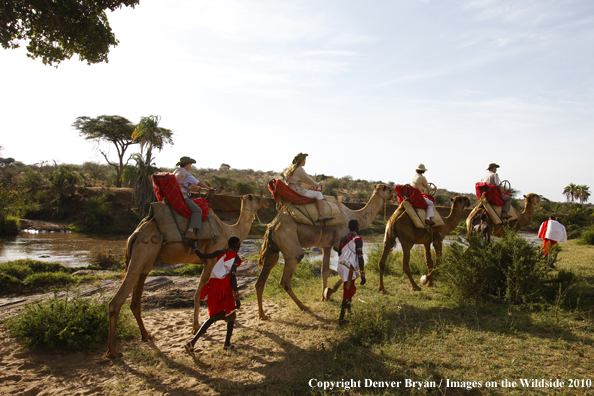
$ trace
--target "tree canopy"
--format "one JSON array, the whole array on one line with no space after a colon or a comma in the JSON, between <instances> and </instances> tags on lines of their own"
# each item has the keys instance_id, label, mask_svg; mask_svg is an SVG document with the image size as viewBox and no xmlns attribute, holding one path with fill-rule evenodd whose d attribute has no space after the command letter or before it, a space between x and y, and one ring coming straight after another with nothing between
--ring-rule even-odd
<instances>
[{"instance_id":1,"label":"tree canopy","mask_svg":"<svg viewBox=\"0 0 594 396\"><path fill-rule=\"evenodd\" d=\"M79 135L88 140L93 140L97 142L106 141L115 145L118 155L119 163L115 163L109 160L107 153L100 149L98 150L104 157L109 165L113 166L116 170L117 176L117 187L121 187L121 178L123 169L128 160L124 164L124 156L127 148L131 145L136 143L133 141L132 134L137 126L125 118L120 116L111 116L103 115L96 118L82 117L78 117L72 126L79 130Z\"/></svg>"},{"instance_id":2,"label":"tree canopy","mask_svg":"<svg viewBox=\"0 0 594 396\"><path fill-rule=\"evenodd\" d=\"M0 0L0 43L4 49L12 49L20 47L22 41L28 41L27 48L28 56L34 59L41 58L44 64L57 66L61 61L71 58L75 53L79 55L80 61L85 61L89 64L95 63L108 62L108 54L111 46L116 46L118 41L112 31L105 10L113 11L124 6L133 7L138 4L140 0L62 0L58 1L46 0Z\"/></svg>"}]
</instances>

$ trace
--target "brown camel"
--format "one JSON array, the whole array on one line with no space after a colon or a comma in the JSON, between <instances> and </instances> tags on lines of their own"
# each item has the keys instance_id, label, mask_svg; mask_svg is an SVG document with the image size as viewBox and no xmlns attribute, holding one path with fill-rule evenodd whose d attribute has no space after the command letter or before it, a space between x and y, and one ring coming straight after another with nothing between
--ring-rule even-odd
<instances>
[{"instance_id":1,"label":"brown camel","mask_svg":"<svg viewBox=\"0 0 594 396\"><path fill-rule=\"evenodd\" d=\"M384 206L385 202L393 198L394 190L385 184L377 184L374 189L374 193L364 208L354 211L339 203L343 224L318 228L311 225L296 222L289 214L281 211L269 225L265 234L258 264L261 270L255 286L257 293L260 319L267 319L262 306L262 296L266 281L273 267L277 264L281 252L285 261L284 269L280 284L302 311L308 309L296 296L291 287L291 279L296 269L297 265L304 257L303 247L321 247L323 252L322 269L323 286L322 291L322 300L325 300L324 294L327 284L327 279L330 273L329 263L332 247L338 247L341 238L349 232L348 222L353 219L357 219L361 230L367 227Z\"/></svg>"},{"instance_id":2,"label":"brown camel","mask_svg":"<svg viewBox=\"0 0 594 396\"><path fill-rule=\"evenodd\" d=\"M510 221L503 224L494 224L489 217L488 222L492 228L491 235L500 237L499 236L503 235L507 224L516 231L530 224L532 216L533 216L536 204L540 202L540 198L538 194L531 193L524 195L525 201L525 205L524 209L521 213L517 213L518 219ZM481 200L477 205L466 219L467 229L467 235L471 234L474 226L480 222L480 214L484 211Z\"/></svg>"},{"instance_id":3,"label":"brown camel","mask_svg":"<svg viewBox=\"0 0 594 396\"><path fill-rule=\"evenodd\" d=\"M126 253L126 275L120 288L109 303L109 332L107 357L115 357L121 355L115 349L115 332L118 317L121 307L132 291L133 293L130 307L136 319L140 329L143 342L153 337L145 329L141 316L141 300L145 279L155 263L164 262L172 264L177 263L205 263L204 269L201 275L199 285L194 296L194 309L193 330L198 331L199 324L200 291L209 278L213 267L215 263L214 259L203 261L199 259L189 246L180 242L162 243L162 234L159 230L155 220L146 218L140 223L136 230L128 239ZM241 212L237 223L233 225L226 224L213 214L220 236L216 239L206 239L198 241L198 247L200 251L207 253L227 248L228 239L233 236L237 237L242 241L247 237L258 209L269 207L266 199L244 194L241 198Z\"/></svg>"},{"instance_id":4,"label":"brown camel","mask_svg":"<svg viewBox=\"0 0 594 396\"><path fill-rule=\"evenodd\" d=\"M452 203L449 215L443 219L445 225L432 227L430 232L426 229L417 228L410 217L405 212L404 205L400 205L398 209L392 215L387 224L384 238L382 254L379 263L379 287L377 291L386 292L383 281L383 276L385 267L385 263L389 253L396 244L396 238L399 238L403 251L403 270L410 280L413 291L421 290L414 280L411 273L409 265L410 257L410 252L415 244L424 244L427 269L428 269L427 284L429 286L433 284L433 261L431 253L431 244L433 244L436 254L437 266L441 260L443 240L445 236L455 229L459 223L464 209L470 205L470 200L466 197L460 195L450 199Z\"/></svg>"}]
</instances>

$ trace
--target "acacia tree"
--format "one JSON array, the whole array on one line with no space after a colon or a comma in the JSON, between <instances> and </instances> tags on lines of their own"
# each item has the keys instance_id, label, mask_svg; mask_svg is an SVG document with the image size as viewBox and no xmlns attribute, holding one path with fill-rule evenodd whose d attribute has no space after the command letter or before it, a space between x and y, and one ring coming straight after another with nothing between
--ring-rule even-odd
<instances>
[{"instance_id":1,"label":"acacia tree","mask_svg":"<svg viewBox=\"0 0 594 396\"><path fill-rule=\"evenodd\" d=\"M123 7L133 7L138 4L140 0L99 0L91 1L69 0L1 0L0 5L0 43L4 49L12 49L20 47L22 41L28 41L27 49L29 57L35 59L40 57L44 64L57 66L61 61L71 58L76 52L82 62L86 60L88 64L104 62L108 62L108 55L110 47L118 44L107 19L106 10L114 11Z\"/></svg>"},{"instance_id":2,"label":"acacia tree","mask_svg":"<svg viewBox=\"0 0 594 396\"><path fill-rule=\"evenodd\" d=\"M103 115L96 118L82 117L78 117L72 126L79 130L79 134L88 140L94 140L97 144L98 151L102 154L109 165L115 168L117 176L116 186L121 188L122 184L121 178L124 167L128 162L129 158L124 162L125 152L129 146L137 143L132 139L132 134L135 129L135 125L125 118L120 116L111 116ZM110 161L106 152L99 148L99 142L106 141L112 143L116 147L119 163Z\"/></svg>"}]
</instances>

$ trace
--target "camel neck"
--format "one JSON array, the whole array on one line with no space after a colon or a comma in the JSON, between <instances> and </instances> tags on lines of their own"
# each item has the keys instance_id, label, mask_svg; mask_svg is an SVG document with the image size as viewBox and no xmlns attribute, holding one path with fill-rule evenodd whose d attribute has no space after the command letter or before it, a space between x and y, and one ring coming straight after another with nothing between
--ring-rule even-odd
<instances>
[{"instance_id":1,"label":"camel neck","mask_svg":"<svg viewBox=\"0 0 594 396\"><path fill-rule=\"evenodd\" d=\"M351 211L355 219L359 220L359 224L360 230L370 225L375 217L379 212L384 205L384 199L379 196L376 191L372 196L365 206L359 210Z\"/></svg>"}]
</instances>

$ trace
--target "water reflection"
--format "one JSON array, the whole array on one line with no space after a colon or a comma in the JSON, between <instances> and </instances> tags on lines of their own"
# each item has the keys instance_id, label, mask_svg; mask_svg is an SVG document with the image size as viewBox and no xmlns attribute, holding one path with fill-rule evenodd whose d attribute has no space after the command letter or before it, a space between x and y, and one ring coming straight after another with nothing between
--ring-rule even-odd
<instances>
[{"instance_id":1,"label":"water reflection","mask_svg":"<svg viewBox=\"0 0 594 396\"><path fill-rule=\"evenodd\" d=\"M126 235L90 235L68 232L40 232L22 231L17 236L0 238L0 262L22 259L32 259L49 262L58 262L66 266L73 267L87 266L87 255L93 250L104 252L111 251L118 254L123 252L125 247Z\"/></svg>"}]
</instances>

